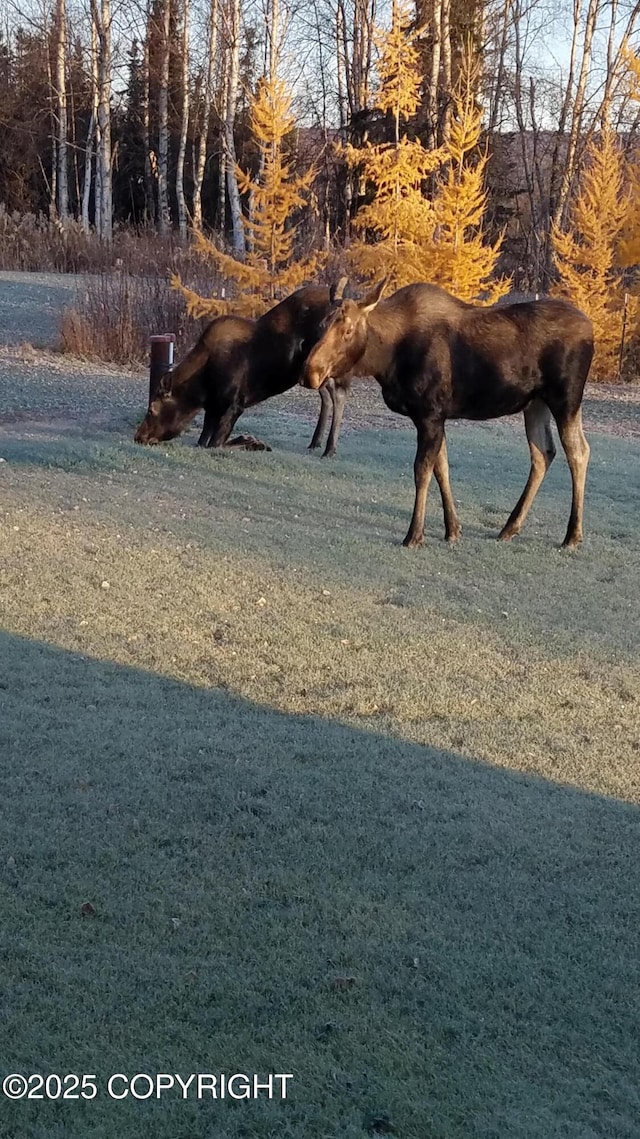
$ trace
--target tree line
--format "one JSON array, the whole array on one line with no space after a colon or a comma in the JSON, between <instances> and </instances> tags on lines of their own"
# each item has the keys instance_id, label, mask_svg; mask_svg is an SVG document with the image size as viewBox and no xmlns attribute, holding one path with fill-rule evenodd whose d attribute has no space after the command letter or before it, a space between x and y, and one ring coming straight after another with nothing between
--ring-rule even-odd
<instances>
[{"instance_id":1,"label":"tree line","mask_svg":"<svg viewBox=\"0 0 640 1139\"><path fill-rule=\"evenodd\" d=\"M560 278L575 296L579 283L566 284L573 265L587 295L586 259L598 260L603 292L627 293L633 267L634 153L640 116L632 46L640 4L578 0L554 9L541 0L394 0L388 9L377 0L318 0L297 8L295 0L201 0L150 0L138 10L107 0L71 7L73 0L40 0L38 5L6 9L0 41L0 199L6 211L42 213L63 232L71 226L110 242L114 225L143 226L161 235L196 233L201 250L241 286L248 308L307 278L335 248L344 250L351 269L365 277L383 266L396 285L427 275L467 298L494 299L508 288L545 292ZM590 193L592 211L618 219L606 249L582 216ZM583 180L613 166L600 208ZM550 67L544 39L554 41L562 62ZM200 300L186 291L194 312ZM608 145L604 166L598 155Z\"/></svg>"}]
</instances>

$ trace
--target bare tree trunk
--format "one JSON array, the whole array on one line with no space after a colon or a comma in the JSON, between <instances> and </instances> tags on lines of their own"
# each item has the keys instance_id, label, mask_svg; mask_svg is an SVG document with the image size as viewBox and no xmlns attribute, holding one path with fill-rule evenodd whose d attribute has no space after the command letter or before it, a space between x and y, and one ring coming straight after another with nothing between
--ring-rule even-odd
<instances>
[{"instance_id":1,"label":"bare tree trunk","mask_svg":"<svg viewBox=\"0 0 640 1139\"><path fill-rule=\"evenodd\" d=\"M92 108L85 146L85 160L83 181L82 204L81 215L83 232L90 233L90 199L92 180L93 152L94 146L97 152L98 120L98 52L96 22L92 11L91 16L91 86ZM98 184L98 172L96 163L95 215L96 223L96 232L99 232L97 215L100 195Z\"/></svg>"},{"instance_id":2,"label":"bare tree trunk","mask_svg":"<svg viewBox=\"0 0 640 1139\"><path fill-rule=\"evenodd\" d=\"M522 167L525 179L530 212L529 225L529 234L534 246L535 252L533 258L528 258L529 261L533 260L535 268L534 277L537 289L539 283L541 258L540 251L545 245L548 222L538 218L533 166L528 145L529 134L526 123L522 87L524 64L524 52L521 33L521 10L519 0L517 0L514 16L515 53L514 101L522 159ZM535 151L537 144L534 125L533 146Z\"/></svg>"},{"instance_id":3,"label":"bare tree trunk","mask_svg":"<svg viewBox=\"0 0 640 1139\"><path fill-rule=\"evenodd\" d=\"M180 139L177 159L176 176L176 192L177 200L179 233L182 238L186 238L187 232L188 215L184 190L184 171L189 119L189 34L190 0L183 0L182 68L181 81L182 106Z\"/></svg>"},{"instance_id":4,"label":"bare tree trunk","mask_svg":"<svg viewBox=\"0 0 640 1139\"><path fill-rule=\"evenodd\" d=\"M227 102L223 133L226 168L227 187L231 214L233 237L233 250L236 257L243 258L246 251L245 232L236 169L236 156L234 134L234 129L239 81L240 37L240 0L230 0L227 16L227 48L229 56Z\"/></svg>"},{"instance_id":5,"label":"bare tree trunk","mask_svg":"<svg viewBox=\"0 0 640 1139\"><path fill-rule=\"evenodd\" d=\"M442 25L441 0L433 0L432 17L432 44L431 65L427 98L427 103L429 118L429 143L432 148L437 147L439 136L439 88L441 53Z\"/></svg>"},{"instance_id":6,"label":"bare tree trunk","mask_svg":"<svg viewBox=\"0 0 640 1139\"><path fill-rule=\"evenodd\" d=\"M66 0L56 0L56 79L57 111L57 189L58 215L61 225L65 227L69 217L68 157L67 137L68 131L66 69Z\"/></svg>"},{"instance_id":7,"label":"bare tree trunk","mask_svg":"<svg viewBox=\"0 0 640 1139\"><path fill-rule=\"evenodd\" d=\"M97 121L98 127L96 173L96 229L103 241L110 242L112 237L113 216L112 197L112 172L111 121L110 112L112 63L111 48L111 0L100 0L100 8L98 12L98 0L92 0L92 12L96 30L98 48L97 57Z\"/></svg>"},{"instance_id":8,"label":"bare tree trunk","mask_svg":"<svg viewBox=\"0 0 640 1139\"><path fill-rule=\"evenodd\" d=\"M450 18L450 10L451 0L441 0L441 31L443 82L445 101L442 116L441 139L444 143L448 140L450 128L451 110L452 75L452 52Z\"/></svg>"},{"instance_id":9,"label":"bare tree trunk","mask_svg":"<svg viewBox=\"0 0 640 1139\"><path fill-rule=\"evenodd\" d=\"M488 120L488 132L490 136L496 131L505 78L506 60L507 47L513 0L504 0L504 5L502 10L500 40L498 51L498 63L495 84L492 90Z\"/></svg>"},{"instance_id":10,"label":"bare tree trunk","mask_svg":"<svg viewBox=\"0 0 640 1139\"><path fill-rule=\"evenodd\" d=\"M50 29L49 10L47 0L42 0L42 8L43 34L46 50L47 84L52 153L51 162L51 178L49 183L45 173L44 164L40 158L40 164L49 192L49 215L52 219L56 217L57 205L57 127L55 106L56 102L51 64L50 41L49 37Z\"/></svg>"},{"instance_id":11,"label":"bare tree trunk","mask_svg":"<svg viewBox=\"0 0 640 1139\"><path fill-rule=\"evenodd\" d=\"M207 71L204 83L203 100L203 116L202 127L198 143L197 159L195 163L193 203L193 225L195 229L202 229L202 189L204 178L211 112L217 46L218 26L218 0L210 0Z\"/></svg>"},{"instance_id":12,"label":"bare tree trunk","mask_svg":"<svg viewBox=\"0 0 640 1139\"><path fill-rule=\"evenodd\" d=\"M168 154L169 150L168 133L169 68L170 64L170 0L162 0L161 17L161 54L160 81L158 104L159 120L158 147L158 233L163 237L168 235L170 228L170 215L168 195Z\"/></svg>"},{"instance_id":13,"label":"bare tree trunk","mask_svg":"<svg viewBox=\"0 0 640 1139\"><path fill-rule=\"evenodd\" d=\"M151 154L152 156L150 122L150 44L152 29L151 13L149 7L147 7L145 36L143 52L142 99L141 116L143 129L144 161L145 223L154 223L156 214L155 204L154 181Z\"/></svg>"},{"instance_id":14,"label":"bare tree trunk","mask_svg":"<svg viewBox=\"0 0 640 1139\"><path fill-rule=\"evenodd\" d=\"M224 126L227 114L228 84L229 54L225 49L222 60L221 91L220 122L220 129L219 142L220 150L218 180L218 230L224 236L226 228L226 152L224 138Z\"/></svg>"}]
</instances>

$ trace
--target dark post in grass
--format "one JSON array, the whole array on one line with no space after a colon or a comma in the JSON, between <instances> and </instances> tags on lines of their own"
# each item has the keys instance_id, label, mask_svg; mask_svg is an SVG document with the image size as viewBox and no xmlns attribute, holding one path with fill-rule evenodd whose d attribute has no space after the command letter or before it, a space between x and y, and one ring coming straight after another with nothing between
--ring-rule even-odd
<instances>
[{"instance_id":1,"label":"dark post in grass","mask_svg":"<svg viewBox=\"0 0 640 1139\"><path fill-rule=\"evenodd\" d=\"M171 333L152 335L150 339L150 368L149 391L149 406L157 394L162 379L166 372L171 370L173 366L175 335Z\"/></svg>"}]
</instances>

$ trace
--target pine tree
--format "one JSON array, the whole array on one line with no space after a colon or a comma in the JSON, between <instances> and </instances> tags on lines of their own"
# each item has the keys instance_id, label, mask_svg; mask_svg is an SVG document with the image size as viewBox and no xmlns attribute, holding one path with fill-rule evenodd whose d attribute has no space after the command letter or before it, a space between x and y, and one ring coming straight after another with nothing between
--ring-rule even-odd
<instances>
[{"instance_id":1,"label":"pine tree","mask_svg":"<svg viewBox=\"0 0 640 1139\"><path fill-rule=\"evenodd\" d=\"M556 226L552 232L556 265L560 280L555 292L568 297L590 317L594 326L596 349L592 377L611 380L616 372L622 334L624 290L617 261L617 252L629 211L629 195L624 185L624 164L614 131L606 124L599 135L593 139L587 150L584 168L578 191L571 208L568 227L564 233Z\"/></svg>"},{"instance_id":2,"label":"pine tree","mask_svg":"<svg viewBox=\"0 0 640 1139\"><path fill-rule=\"evenodd\" d=\"M421 79L419 53L416 44L417 33L410 33L410 10L404 0L394 0L391 31L376 29L376 39L380 53L378 66L379 88L376 105L393 120L394 138L392 142L356 148L349 146L345 148L346 160L375 191L374 199L359 210L353 222L353 230L362 236L349 250L349 260L354 269L366 277L387 275L391 286L396 288L426 278L435 225L433 209L425 193L425 181L441 163L441 152L424 148L420 142L401 132L415 115L419 105Z\"/></svg>"},{"instance_id":3,"label":"pine tree","mask_svg":"<svg viewBox=\"0 0 640 1139\"><path fill-rule=\"evenodd\" d=\"M291 215L306 205L309 188L314 176L313 169L301 175L294 172L294 162L284 154L285 138L293 129L294 119L291 109L292 97L286 85L280 78L261 79L250 107L251 130L260 150L260 178L254 178L238 168L238 181L242 193L250 196L253 204L252 217L244 220L252 249L242 261L220 250L200 232L194 234L197 249L214 263L215 267L232 282L238 295L232 299L233 309L255 316L277 299L293 291L315 275L320 261L319 254L300 260L295 259L296 225L291 223ZM175 277L172 283L184 292L190 314L197 317L215 315L227 309L229 302L201 297L184 287Z\"/></svg>"},{"instance_id":4,"label":"pine tree","mask_svg":"<svg viewBox=\"0 0 640 1139\"><path fill-rule=\"evenodd\" d=\"M439 178L433 204L437 227L430 278L462 300L492 304L509 290L512 281L506 278L492 279L500 253L502 234L493 244L483 241L482 225L488 202L485 180L488 152L478 150L482 131L482 109L476 98L480 75L480 65L469 44L463 57L458 80L453 92L453 111L448 139L444 147L445 165Z\"/></svg>"}]
</instances>

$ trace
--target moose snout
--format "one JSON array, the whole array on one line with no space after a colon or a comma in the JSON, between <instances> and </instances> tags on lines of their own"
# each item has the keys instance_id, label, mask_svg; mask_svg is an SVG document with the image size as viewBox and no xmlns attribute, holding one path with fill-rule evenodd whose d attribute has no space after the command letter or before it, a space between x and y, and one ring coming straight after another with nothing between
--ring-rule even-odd
<instances>
[{"instance_id":1,"label":"moose snout","mask_svg":"<svg viewBox=\"0 0 640 1139\"><path fill-rule=\"evenodd\" d=\"M136 431L134 438L134 441L139 444L147 444L151 442L150 435L150 428L145 418Z\"/></svg>"},{"instance_id":2,"label":"moose snout","mask_svg":"<svg viewBox=\"0 0 640 1139\"><path fill-rule=\"evenodd\" d=\"M301 385L307 388L316 390L320 388L327 377L326 370L309 359L305 367L301 381Z\"/></svg>"}]
</instances>

